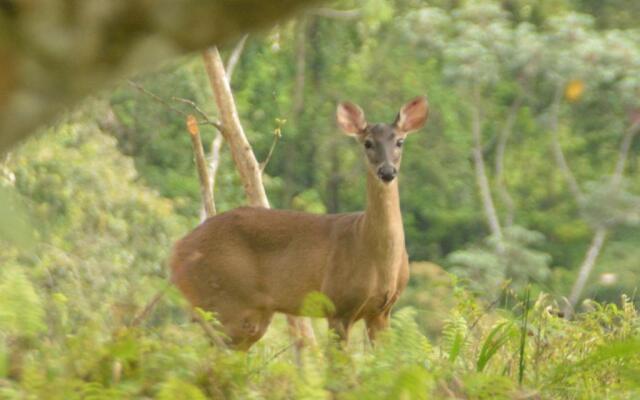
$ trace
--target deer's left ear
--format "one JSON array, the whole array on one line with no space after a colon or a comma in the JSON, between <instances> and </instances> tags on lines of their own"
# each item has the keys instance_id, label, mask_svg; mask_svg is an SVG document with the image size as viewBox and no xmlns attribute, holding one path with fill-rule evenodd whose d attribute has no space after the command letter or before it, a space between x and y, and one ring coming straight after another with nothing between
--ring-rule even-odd
<instances>
[{"instance_id":1,"label":"deer's left ear","mask_svg":"<svg viewBox=\"0 0 640 400\"><path fill-rule=\"evenodd\" d=\"M405 134L415 131L423 127L427 120L429 111L428 102L426 96L419 96L410 101L403 106L398 114L394 123L395 127L401 132Z\"/></svg>"}]
</instances>

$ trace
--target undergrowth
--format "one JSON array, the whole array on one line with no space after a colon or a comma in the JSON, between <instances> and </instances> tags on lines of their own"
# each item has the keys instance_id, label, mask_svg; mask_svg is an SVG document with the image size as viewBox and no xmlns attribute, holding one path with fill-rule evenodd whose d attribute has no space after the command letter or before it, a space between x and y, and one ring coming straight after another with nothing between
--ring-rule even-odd
<instances>
[{"instance_id":1,"label":"undergrowth","mask_svg":"<svg viewBox=\"0 0 640 400\"><path fill-rule=\"evenodd\" d=\"M429 340L416 322L417 310L409 306L394 312L391 327L373 348L365 339L363 326L356 324L348 350L344 351L327 338L323 320L314 321L319 341L317 347L307 347L300 360L295 357L283 319L277 319L265 338L246 353L228 352L211 345L199 325L190 322L180 310L185 305L173 289L141 320L137 310L119 322L96 313L81 316L72 314L80 299L67 298L63 293L43 294L22 270L8 267L0 276L0 399L102 399L125 398L192 399L219 398L242 399L324 399L330 397L344 399L425 399L431 398L486 399L631 399L640 397L640 321L631 300L623 296L621 305L589 303L590 310L570 321L557 316L557 306L551 296L542 293L528 302L523 297L509 309L491 310L467 291L457 287L453 291L454 304L438 338Z\"/></svg>"}]
</instances>

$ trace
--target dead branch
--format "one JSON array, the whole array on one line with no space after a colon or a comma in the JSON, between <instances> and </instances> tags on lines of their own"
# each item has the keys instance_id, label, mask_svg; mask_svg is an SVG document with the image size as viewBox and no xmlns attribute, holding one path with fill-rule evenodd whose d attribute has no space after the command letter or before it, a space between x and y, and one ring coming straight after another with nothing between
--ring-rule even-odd
<instances>
[{"instance_id":1,"label":"dead branch","mask_svg":"<svg viewBox=\"0 0 640 400\"><path fill-rule=\"evenodd\" d=\"M585 286L587 281L590 276L594 266L605 242L608 233L608 229L604 227L598 227L595 232L590 245L580 266L577 279L573 286L569 299L570 307L565 307L565 317L569 318L575 308Z\"/></svg>"},{"instance_id":2,"label":"dead branch","mask_svg":"<svg viewBox=\"0 0 640 400\"><path fill-rule=\"evenodd\" d=\"M611 183L613 186L617 186L621 183L624 172L625 167L629 152L633 141L636 135L640 134L640 120L631 126L625 133L620 145L617 162L611 179Z\"/></svg>"},{"instance_id":3,"label":"dead branch","mask_svg":"<svg viewBox=\"0 0 640 400\"><path fill-rule=\"evenodd\" d=\"M171 284L169 281L165 287L158 292L156 294L146 305L141 312L136 315L133 319L130 325L131 327L135 327L140 325L153 311L159 302L160 301Z\"/></svg>"},{"instance_id":4,"label":"dead branch","mask_svg":"<svg viewBox=\"0 0 640 400\"><path fill-rule=\"evenodd\" d=\"M495 207L485 167L485 163L482 150L482 117L479 104L480 100L479 88L474 90L474 103L472 107L472 132L474 144L473 151L474 167L476 178L476 182L478 186L485 216L492 235L497 239L497 251L502 254L502 240L503 236L502 231Z\"/></svg>"},{"instance_id":5,"label":"dead branch","mask_svg":"<svg viewBox=\"0 0 640 400\"><path fill-rule=\"evenodd\" d=\"M215 127L220 132L223 128L219 121L212 120L194 101L188 99L177 97L172 97L173 100L184 103L192 107L194 111L202 117L204 121L198 121L199 124L203 124L203 123L211 125Z\"/></svg>"},{"instance_id":6,"label":"dead branch","mask_svg":"<svg viewBox=\"0 0 640 400\"><path fill-rule=\"evenodd\" d=\"M128 84L135 88L139 91L148 96L154 99L165 106L169 109L187 118L188 113L173 106L173 105L163 98L145 88L140 84L131 80L127 80Z\"/></svg>"},{"instance_id":7,"label":"dead branch","mask_svg":"<svg viewBox=\"0 0 640 400\"><path fill-rule=\"evenodd\" d=\"M191 140L199 178L202 200L206 213L206 217L213 217L216 213L215 204L213 196L213 193L208 175L207 166L197 121L193 115L189 115L187 118L187 125Z\"/></svg>"},{"instance_id":8,"label":"dead branch","mask_svg":"<svg viewBox=\"0 0 640 400\"><path fill-rule=\"evenodd\" d=\"M247 34L241 38L235 46L227 62L226 69L226 73L227 79L230 83L232 80L233 73L242 53L244 49L245 44L249 35Z\"/></svg>"},{"instance_id":9,"label":"dead branch","mask_svg":"<svg viewBox=\"0 0 640 400\"><path fill-rule=\"evenodd\" d=\"M513 224L515 209L514 202L506 186L504 178L504 160L507 143L512 133L516 118L523 101L523 96L521 92L510 106L507 118L498 138L496 153L495 171L496 177L496 185L498 193L506 209L506 214L504 224L508 227Z\"/></svg>"},{"instance_id":10,"label":"dead branch","mask_svg":"<svg viewBox=\"0 0 640 400\"><path fill-rule=\"evenodd\" d=\"M131 80L126 81L142 93L152 98L170 110L186 118L190 114L176 107L168 101L160 96L150 91L138 83ZM202 121L198 121L199 124L208 124L214 126L217 130L221 130L222 128L221 124L217 121L211 119L202 109L198 107L196 103L190 100L176 97L172 97L172 100L184 103L190 105L203 119Z\"/></svg>"},{"instance_id":11,"label":"dead branch","mask_svg":"<svg viewBox=\"0 0 640 400\"><path fill-rule=\"evenodd\" d=\"M275 134L272 136L274 136L273 140L267 155L264 161L260 163L260 168L261 172L263 172L270 161L271 159L277 144L279 142L281 135L279 134Z\"/></svg>"},{"instance_id":12,"label":"dead branch","mask_svg":"<svg viewBox=\"0 0 640 400\"><path fill-rule=\"evenodd\" d=\"M571 192L579 207L582 207L584 195L572 171L569 166L561 146L559 138L559 119L560 107L563 90L563 86L558 84L551 109L550 123L551 143L552 152L557 165L559 168Z\"/></svg>"}]
</instances>

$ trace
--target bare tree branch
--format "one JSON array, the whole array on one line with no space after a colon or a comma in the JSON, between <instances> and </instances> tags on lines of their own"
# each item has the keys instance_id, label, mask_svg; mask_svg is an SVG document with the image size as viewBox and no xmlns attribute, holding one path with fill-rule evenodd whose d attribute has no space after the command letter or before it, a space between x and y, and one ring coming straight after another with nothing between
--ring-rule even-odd
<instances>
[{"instance_id":1,"label":"bare tree branch","mask_svg":"<svg viewBox=\"0 0 640 400\"><path fill-rule=\"evenodd\" d=\"M145 88L140 84L131 80L127 80L128 84L135 88L144 94L154 99L158 102L162 104L171 110L181 115L186 118L188 115L188 113L184 111L177 108L163 98Z\"/></svg>"},{"instance_id":2,"label":"bare tree branch","mask_svg":"<svg viewBox=\"0 0 640 400\"><path fill-rule=\"evenodd\" d=\"M157 292L155 296L147 303L140 313L137 314L132 320L130 326L133 327L139 326L143 321L145 319L151 314L157 305L164 295L167 289L168 289L172 283L168 282L163 289Z\"/></svg>"},{"instance_id":3,"label":"bare tree branch","mask_svg":"<svg viewBox=\"0 0 640 400\"><path fill-rule=\"evenodd\" d=\"M190 114L176 107L168 101L160 96L150 91L138 83L131 80L126 81L132 86L144 94L152 98L169 109L186 118ZM217 130L221 130L222 126L219 122L212 119L194 102L192 100L176 97L172 97L172 100L187 104L193 108L203 119L202 121L198 121L199 124L208 124L214 126Z\"/></svg>"},{"instance_id":4,"label":"bare tree branch","mask_svg":"<svg viewBox=\"0 0 640 400\"><path fill-rule=\"evenodd\" d=\"M211 125L215 127L220 132L223 128L219 121L212 120L194 101L188 99L176 97L172 97L173 100L184 103L191 106L195 112L199 114L203 119L203 121L198 121L199 124L203 124L203 123Z\"/></svg>"},{"instance_id":5,"label":"bare tree branch","mask_svg":"<svg viewBox=\"0 0 640 400\"><path fill-rule=\"evenodd\" d=\"M521 92L510 106L507 118L498 138L496 153L496 161L495 165L496 183L499 195L506 208L506 214L504 223L506 227L513 225L515 209L514 202L507 188L504 179L504 159L507 143L512 133L518 112L522 104L524 96Z\"/></svg>"},{"instance_id":6,"label":"bare tree branch","mask_svg":"<svg viewBox=\"0 0 640 400\"><path fill-rule=\"evenodd\" d=\"M576 179L566 160L559 138L559 119L560 107L563 90L563 85L558 85L551 108L550 122L551 146L554 158L571 192L579 206L582 207L584 196Z\"/></svg>"},{"instance_id":7,"label":"bare tree branch","mask_svg":"<svg viewBox=\"0 0 640 400\"><path fill-rule=\"evenodd\" d=\"M598 227L595 232L590 245L585 255L585 257L579 269L578 276L573 286L569 299L570 306L565 309L565 316L570 317L572 312L581 296L583 290L596 262L605 242L606 237L608 233L607 229L603 227Z\"/></svg>"},{"instance_id":8,"label":"bare tree branch","mask_svg":"<svg viewBox=\"0 0 640 400\"><path fill-rule=\"evenodd\" d=\"M272 135L274 136L273 140L267 155L264 161L260 163L260 168L261 172L263 172L270 161L271 159L276 146L279 140L281 135L277 134Z\"/></svg>"},{"instance_id":9,"label":"bare tree branch","mask_svg":"<svg viewBox=\"0 0 640 400\"><path fill-rule=\"evenodd\" d=\"M485 163L482 150L482 140L481 136L482 130L482 118L480 108L480 98L479 89L474 89L474 102L471 109L472 115L472 127L471 127L474 143L473 150L474 168L476 176L476 180L479 190L485 216L492 235L497 238L497 251L502 254L502 240L503 236L502 231L493 200L491 195L491 191L485 168Z\"/></svg>"},{"instance_id":10,"label":"bare tree branch","mask_svg":"<svg viewBox=\"0 0 640 400\"><path fill-rule=\"evenodd\" d=\"M189 115L187 118L187 125L191 140L198 174L200 183L202 202L206 212L206 217L211 217L216 214L215 201L214 203L213 193L208 175L207 166L197 121L193 115Z\"/></svg>"},{"instance_id":11,"label":"bare tree branch","mask_svg":"<svg viewBox=\"0 0 640 400\"><path fill-rule=\"evenodd\" d=\"M621 182L623 176L626 163L631 146L634 139L637 134L640 133L640 121L636 122L626 131L620 146L618 154L618 159L611 180L612 186L618 186Z\"/></svg>"},{"instance_id":12,"label":"bare tree branch","mask_svg":"<svg viewBox=\"0 0 640 400\"><path fill-rule=\"evenodd\" d=\"M242 53L244 49L245 44L249 35L247 34L241 38L235 46L227 62L226 67L226 72L227 79L230 83L232 80L233 73Z\"/></svg>"},{"instance_id":13,"label":"bare tree branch","mask_svg":"<svg viewBox=\"0 0 640 400\"><path fill-rule=\"evenodd\" d=\"M220 165L220 154L224 139L220 131L218 131L215 136L213 140L212 140L208 166L208 176L210 184L211 189L215 194L215 185L217 177L217 173ZM200 211L200 220L203 221L207 218L207 214L203 204Z\"/></svg>"}]
</instances>

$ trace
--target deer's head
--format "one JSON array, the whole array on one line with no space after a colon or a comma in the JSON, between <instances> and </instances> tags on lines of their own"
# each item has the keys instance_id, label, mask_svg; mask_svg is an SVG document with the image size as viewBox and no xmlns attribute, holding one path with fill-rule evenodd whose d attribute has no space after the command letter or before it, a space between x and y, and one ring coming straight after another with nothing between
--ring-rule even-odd
<instances>
[{"instance_id":1,"label":"deer's head","mask_svg":"<svg viewBox=\"0 0 640 400\"><path fill-rule=\"evenodd\" d=\"M368 167L383 183L389 183L395 179L399 170L404 140L408 134L423 127L428 117L428 103L426 97L422 96L410 101L401 108L394 122L390 124L381 123L373 124L367 123L363 111L358 105L348 102L339 103L337 110L337 121L340 128L348 135L356 138L363 147L367 160Z\"/></svg>"}]
</instances>

